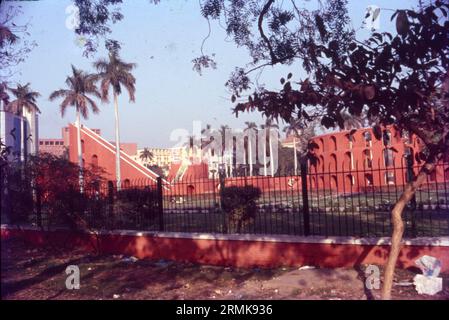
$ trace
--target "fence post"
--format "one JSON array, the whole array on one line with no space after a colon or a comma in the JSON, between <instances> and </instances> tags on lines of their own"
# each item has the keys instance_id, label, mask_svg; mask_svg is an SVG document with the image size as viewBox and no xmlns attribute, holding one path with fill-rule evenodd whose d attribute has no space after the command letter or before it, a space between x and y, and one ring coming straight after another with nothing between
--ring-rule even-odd
<instances>
[{"instance_id":1,"label":"fence post","mask_svg":"<svg viewBox=\"0 0 449 320\"><path fill-rule=\"evenodd\" d=\"M114 188L113 183L112 181L108 181L108 204L109 202L108 210L109 220L108 220L113 226L114 224L114 219L113 215L114 209Z\"/></svg>"},{"instance_id":2,"label":"fence post","mask_svg":"<svg viewBox=\"0 0 449 320\"><path fill-rule=\"evenodd\" d=\"M164 227L163 210L163 194L162 179L161 177L157 177L157 194L158 200L157 198L158 203L159 217L159 231L164 231Z\"/></svg>"},{"instance_id":3,"label":"fence post","mask_svg":"<svg viewBox=\"0 0 449 320\"><path fill-rule=\"evenodd\" d=\"M417 204L416 199L416 193L415 193L410 201L411 209L411 219L412 237L417 237L416 222L416 221L415 217ZM406 155L406 159L407 169L406 167L407 172L406 172L408 180L407 182L411 182L415 179L415 175L413 169L413 157L412 155L408 155L407 157Z\"/></svg>"},{"instance_id":4,"label":"fence post","mask_svg":"<svg viewBox=\"0 0 449 320\"><path fill-rule=\"evenodd\" d=\"M36 211L37 225L40 229L42 226L42 222L41 205L41 195L40 188L38 187L35 189L36 193Z\"/></svg>"},{"instance_id":5,"label":"fence post","mask_svg":"<svg viewBox=\"0 0 449 320\"><path fill-rule=\"evenodd\" d=\"M219 170L219 183L220 191L219 189L220 207L220 211L223 217L223 226L222 233L227 234L228 232L228 228L227 224L228 224L227 218L227 214L224 212L223 207L223 191L225 187L225 171L223 170Z\"/></svg>"},{"instance_id":6,"label":"fence post","mask_svg":"<svg viewBox=\"0 0 449 320\"><path fill-rule=\"evenodd\" d=\"M308 198L307 181L307 162L302 160L300 166L301 170L301 174L302 192L303 211L304 235L309 237L310 233L310 215Z\"/></svg>"}]
</instances>

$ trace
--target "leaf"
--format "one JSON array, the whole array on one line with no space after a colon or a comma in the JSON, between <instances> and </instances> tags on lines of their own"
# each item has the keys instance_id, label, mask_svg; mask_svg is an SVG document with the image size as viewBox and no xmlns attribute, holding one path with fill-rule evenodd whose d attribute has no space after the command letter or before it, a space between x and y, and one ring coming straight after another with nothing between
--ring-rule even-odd
<instances>
[{"instance_id":1,"label":"leaf","mask_svg":"<svg viewBox=\"0 0 449 320\"><path fill-rule=\"evenodd\" d=\"M405 35L409 30L409 23L407 15L405 11L401 10L400 10L397 16L396 21L396 29L399 35Z\"/></svg>"},{"instance_id":2,"label":"leaf","mask_svg":"<svg viewBox=\"0 0 449 320\"><path fill-rule=\"evenodd\" d=\"M374 99L375 95L375 87L372 85L371 85L364 86L363 91L363 92L365 99L370 100Z\"/></svg>"},{"instance_id":3,"label":"leaf","mask_svg":"<svg viewBox=\"0 0 449 320\"><path fill-rule=\"evenodd\" d=\"M283 77L280 79L280 83L283 85L285 83L285 79Z\"/></svg>"},{"instance_id":4,"label":"leaf","mask_svg":"<svg viewBox=\"0 0 449 320\"><path fill-rule=\"evenodd\" d=\"M292 77L292 73L290 73L287 75L287 79L291 79Z\"/></svg>"},{"instance_id":5,"label":"leaf","mask_svg":"<svg viewBox=\"0 0 449 320\"><path fill-rule=\"evenodd\" d=\"M236 96L234 95L232 95L231 100L233 104L236 100Z\"/></svg>"},{"instance_id":6,"label":"leaf","mask_svg":"<svg viewBox=\"0 0 449 320\"><path fill-rule=\"evenodd\" d=\"M321 119L321 124L328 129L334 126L334 120L328 116L323 116L322 121Z\"/></svg>"}]
</instances>

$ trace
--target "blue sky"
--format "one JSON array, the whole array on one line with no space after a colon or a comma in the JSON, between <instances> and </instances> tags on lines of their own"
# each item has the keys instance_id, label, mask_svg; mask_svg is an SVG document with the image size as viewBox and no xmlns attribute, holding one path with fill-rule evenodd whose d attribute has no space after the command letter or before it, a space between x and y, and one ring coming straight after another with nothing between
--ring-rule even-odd
<instances>
[{"instance_id":1,"label":"blue sky","mask_svg":"<svg viewBox=\"0 0 449 320\"><path fill-rule=\"evenodd\" d=\"M134 74L137 81L135 103L129 103L127 95L122 95L119 100L122 142L137 142L140 147L168 147L174 144L169 138L173 129L182 128L192 131L192 121L199 120L204 124L209 123L214 127L224 124L240 129L245 121L263 122L258 113L243 114L236 118L231 112L230 94L224 85L235 66L243 66L251 60L245 50L237 48L232 41L226 40L226 34L216 23L212 23L212 33L205 46L205 54L216 53L217 70L206 70L201 76L193 70L191 60L200 54L201 43L208 30L206 21L200 14L198 1L174 0L163 0L157 5L150 4L147 0L125 0L121 10L126 18L113 27L112 37L123 42L121 56L125 61L138 63ZM70 65L91 71L94 58L87 59L82 56L82 49L76 45L76 35L64 25L67 18L65 10L72 1L66 0L20 1L23 13L17 21L30 21L30 40L34 40L38 45L30 54L27 60L18 67L19 72L10 80L11 85L30 82L33 88L43 95L38 101L42 114L40 118L40 137L59 137L61 128L75 119L72 109L61 119L57 101L51 103L47 97L54 90L64 87L65 78L70 72ZM358 29L363 20L366 7L371 4L390 9L415 7L417 1L406 0L382 1L349 0L349 11L353 26ZM114 117L112 104L100 104L101 114L91 116L83 123L92 128L100 128L107 139L112 139L114 131ZM280 87L279 78L293 71L295 81L306 77L296 65L289 67L266 68L258 81L273 89ZM380 31L391 31L394 26L390 21L391 11L381 11ZM100 50L97 57L105 54ZM366 35L367 31L361 30L362 35Z\"/></svg>"}]
</instances>

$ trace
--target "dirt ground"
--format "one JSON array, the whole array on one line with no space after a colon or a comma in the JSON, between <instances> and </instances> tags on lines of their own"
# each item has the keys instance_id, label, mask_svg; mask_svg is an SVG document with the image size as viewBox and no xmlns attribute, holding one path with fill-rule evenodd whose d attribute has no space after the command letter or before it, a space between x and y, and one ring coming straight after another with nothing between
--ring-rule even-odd
<instances>
[{"instance_id":1,"label":"dirt ground","mask_svg":"<svg viewBox=\"0 0 449 320\"><path fill-rule=\"evenodd\" d=\"M18 240L1 241L1 299L8 299L225 299L229 300L250 299L331 299L336 300L359 299L380 299L380 290L365 290L365 265L357 269L291 268L267 269L245 269L200 265L167 261L139 260L121 256L100 256L78 252L63 252L50 248L38 248L31 247ZM418 295L411 283L416 272L397 269L393 294L394 299L449 299L449 275L443 275L443 291L434 296ZM68 265L79 265L81 278L79 290L69 290L65 288L66 275L65 270Z\"/></svg>"}]
</instances>

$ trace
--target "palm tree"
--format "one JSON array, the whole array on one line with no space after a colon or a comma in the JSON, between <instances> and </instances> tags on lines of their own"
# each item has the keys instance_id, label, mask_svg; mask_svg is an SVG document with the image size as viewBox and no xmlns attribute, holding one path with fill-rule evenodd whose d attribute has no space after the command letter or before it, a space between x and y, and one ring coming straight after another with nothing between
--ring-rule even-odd
<instances>
[{"instance_id":1,"label":"palm tree","mask_svg":"<svg viewBox=\"0 0 449 320\"><path fill-rule=\"evenodd\" d=\"M36 112L41 113L36 103L36 99L41 95L39 93L31 90L29 82L23 86L18 84L16 88L9 88L15 99L10 102L6 105L6 111L13 113L19 116L21 120L20 128L21 132L20 136L21 136L20 158L23 162L25 160L26 146L26 138L24 132L25 111L29 113Z\"/></svg>"},{"instance_id":2,"label":"palm tree","mask_svg":"<svg viewBox=\"0 0 449 320\"><path fill-rule=\"evenodd\" d=\"M101 59L95 62L94 65L98 72L98 78L101 82L102 100L108 102L109 90L111 86L112 88L114 100L115 120L116 165L116 171L117 187L120 191L121 181L120 158L120 143L119 124L118 101L118 97L122 92L122 86L125 87L128 92L130 101L135 102L135 84L136 80L131 71L135 68L136 64L132 63L127 63L120 59L116 50L109 53L109 60Z\"/></svg>"},{"instance_id":3,"label":"palm tree","mask_svg":"<svg viewBox=\"0 0 449 320\"><path fill-rule=\"evenodd\" d=\"M143 161L150 161L154 158L154 154L147 148L144 148L142 152L140 154L140 159Z\"/></svg>"},{"instance_id":4,"label":"palm tree","mask_svg":"<svg viewBox=\"0 0 449 320\"><path fill-rule=\"evenodd\" d=\"M75 107L76 111L77 135L77 149L78 153L79 175L80 192L83 192L83 170L80 126L81 128L81 115L84 119L88 119L89 107L94 114L98 113L99 109L95 101L88 96L101 97L95 84L96 76L77 69L72 64L72 75L67 77L65 81L68 89L62 89L54 91L49 98L51 102L59 97L63 99L60 105L61 116L63 117L68 107Z\"/></svg>"},{"instance_id":5,"label":"palm tree","mask_svg":"<svg viewBox=\"0 0 449 320\"><path fill-rule=\"evenodd\" d=\"M294 159L294 174L297 175L297 144L296 146L297 141L296 140L299 136L300 132L303 128L302 124L297 120L295 119L291 119L286 127L284 127L283 131L286 132L287 136L293 135L293 139Z\"/></svg>"},{"instance_id":6,"label":"palm tree","mask_svg":"<svg viewBox=\"0 0 449 320\"><path fill-rule=\"evenodd\" d=\"M268 140L269 146L270 162L271 176L274 176L274 167L273 154L272 145L271 134L270 134L272 129L277 129L280 127L276 124L272 122L274 121L270 118L267 118L265 124L261 125L262 129L267 129L266 139L264 145L264 167L265 173L264 171L265 176L267 175L266 162L266 143Z\"/></svg>"},{"instance_id":7,"label":"palm tree","mask_svg":"<svg viewBox=\"0 0 449 320\"><path fill-rule=\"evenodd\" d=\"M249 132L247 143L248 145L248 150L249 152L248 157L250 172L250 176L252 176L253 172L253 164L251 140L251 133L256 130L257 130L257 125L253 122L247 122L249 121L245 122L246 128L243 130Z\"/></svg>"}]
</instances>

